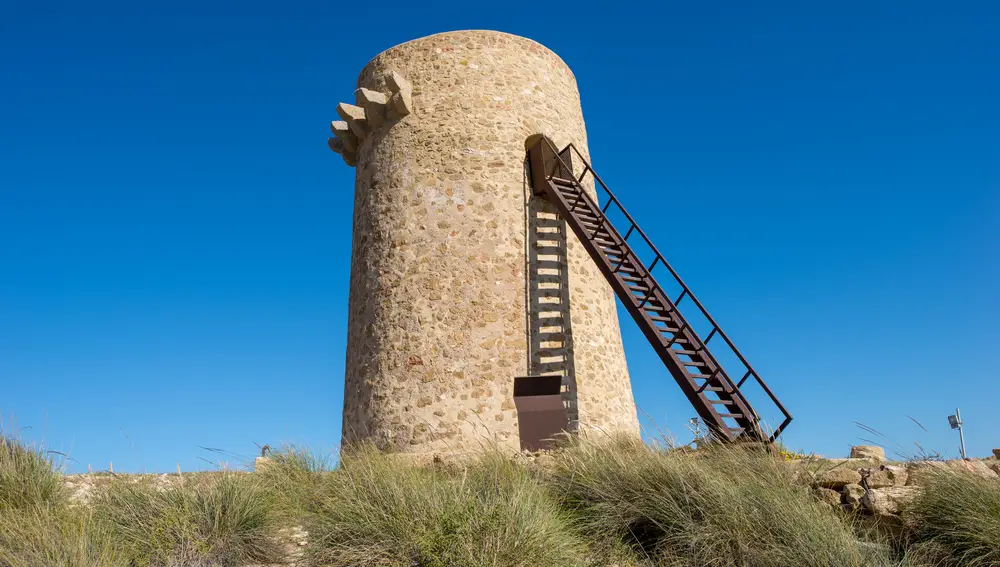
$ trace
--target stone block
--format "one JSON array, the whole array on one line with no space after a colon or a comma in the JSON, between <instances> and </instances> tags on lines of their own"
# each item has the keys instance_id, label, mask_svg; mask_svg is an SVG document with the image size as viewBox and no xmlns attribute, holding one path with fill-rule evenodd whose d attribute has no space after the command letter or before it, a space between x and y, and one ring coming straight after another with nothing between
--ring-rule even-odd
<instances>
[{"instance_id":1,"label":"stone block","mask_svg":"<svg viewBox=\"0 0 1000 567\"><path fill-rule=\"evenodd\" d=\"M878 463L882 463L886 462L886 458L884 448L877 446L855 446L851 448L850 457L855 458L869 459Z\"/></svg>"},{"instance_id":2,"label":"stone block","mask_svg":"<svg viewBox=\"0 0 1000 567\"><path fill-rule=\"evenodd\" d=\"M962 460L953 460L949 461L914 461L906 464L909 475L907 486L920 485L925 484L930 475L937 473L966 473L989 479L1000 479L1000 475L989 467L986 462L975 460L966 461Z\"/></svg>"},{"instance_id":3,"label":"stone block","mask_svg":"<svg viewBox=\"0 0 1000 567\"><path fill-rule=\"evenodd\" d=\"M401 75L397 72L393 70L386 77L386 84L392 93L403 92L412 93L412 85Z\"/></svg>"},{"instance_id":4,"label":"stone block","mask_svg":"<svg viewBox=\"0 0 1000 567\"><path fill-rule=\"evenodd\" d=\"M1000 460L1000 448L995 448L991 450L994 457L995 458L999 460Z\"/></svg>"},{"instance_id":5,"label":"stone block","mask_svg":"<svg viewBox=\"0 0 1000 567\"><path fill-rule=\"evenodd\" d=\"M386 78L387 85L391 92L389 104L389 114L392 119L398 119L409 115L412 111L412 85L396 71L392 71Z\"/></svg>"},{"instance_id":6,"label":"stone block","mask_svg":"<svg viewBox=\"0 0 1000 567\"><path fill-rule=\"evenodd\" d=\"M254 472L261 472L274 465L273 459L266 457L256 457L254 464Z\"/></svg>"},{"instance_id":7,"label":"stone block","mask_svg":"<svg viewBox=\"0 0 1000 567\"><path fill-rule=\"evenodd\" d=\"M360 88L355 91L356 102L358 106L364 108L368 122L369 129L373 132L384 124L387 118L386 114L389 97L382 93L364 88Z\"/></svg>"},{"instance_id":8,"label":"stone block","mask_svg":"<svg viewBox=\"0 0 1000 567\"><path fill-rule=\"evenodd\" d=\"M875 515L898 515L903 508L919 494L920 489L916 487L907 487L891 487L870 490L862 498L862 503L866 510Z\"/></svg>"},{"instance_id":9,"label":"stone block","mask_svg":"<svg viewBox=\"0 0 1000 567\"><path fill-rule=\"evenodd\" d=\"M859 484L861 481L861 476L859 472L853 468L841 467L831 469L819 472L816 477L816 484L821 487L839 490L849 484Z\"/></svg>"},{"instance_id":10,"label":"stone block","mask_svg":"<svg viewBox=\"0 0 1000 567\"><path fill-rule=\"evenodd\" d=\"M347 122L345 121L333 121L331 124L331 130L335 136L342 140L344 149L350 152L356 152L358 148L358 138L351 130Z\"/></svg>"},{"instance_id":11,"label":"stone block","mask_svg":"<svg viewBox=\"0 0 1000 567\"><path fill-rule=\"evenodd\" d=\"M906 468L899 466L883 466L878 469L873 471L868 478L868 486L873 489L905 485L909 476Z\"/></svg>"},{"instance_id":12,"label":"stone block","mask_svg":"<svg viewBox=\"0 0 1000 567\"><path fill-rule=\"evenodd\" d=\"M821 501L834 507L837 507L841 505L841 493L831 489L819 487L814 489L814 492L819 499Z\"/></svg>"},{"instance_id":13,"label":"stone block","mask_svg":"<svg viewBox=\"0 0 1000 567\"><path fill-rule=\"evenodd\" d=\"M389 103L387 116L389 120L398 120L410 114L412 110L412 101L410 93L393 93Z\"/></svg>"},{"instance_id":14,"label":"stone block","mask_svg":"<svg viewBox=\"0 0 1000 567\"><path fill-rule=\"evenodd\" d=\"M863 487L857 484L847 484L842 488L840 492L845 509L849 511L854 511L858 509L862 506L862 499L864 496L866 491Z\"/></svg>"},{"instance_id":15,"label":"stone block","mask_svg":"<svg viewBox=\"0 0 1000 567\"><path fill-rule=\"evenodd\" d=\"M339 103L336 109L338 114L349 126L351 130L359 140L367 136L369 129L365 110L361 107L345 103Z\"/></svg>"}]
</instances>

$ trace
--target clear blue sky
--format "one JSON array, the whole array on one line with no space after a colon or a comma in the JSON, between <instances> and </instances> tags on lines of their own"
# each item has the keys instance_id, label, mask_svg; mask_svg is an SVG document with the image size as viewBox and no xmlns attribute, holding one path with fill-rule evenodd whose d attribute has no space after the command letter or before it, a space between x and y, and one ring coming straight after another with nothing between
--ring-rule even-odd
<instances>
[{"instance_id":1,"label":"clear blue sky","mask_svg":"<svg viewBox=\"0 0 1000 567\"><path fill-rule=\"evenodd\" d=\"M339 441L354 172L326 148L327 126L368 58L395 44L434 32L473 28L497 29L534 38L561 54L579 78L594 164L797 417L785 439L794 447L841 456L865 434L853 422L861 421L911 449L913 441L954 456L958 441L944 419L957 406L963 408L970 452L980 455L999 445L1000 320L1000 7L994 2L838 2L834 9L801 2L668 2L661 5L533 3L523 5L469 2L436 8L425 2L369 5L328 2L61 2L6 0L0 6L0 407L5 429L72 455L71 469L162 470L203 468L223 457L199 446L251 456L256 444L292 442L331 452ZM679 433L693 412L629 319L622 323L637 402L655 421ZM653 214L652 200L673 211L668 225Z\"/></svg>"}]
</instances>

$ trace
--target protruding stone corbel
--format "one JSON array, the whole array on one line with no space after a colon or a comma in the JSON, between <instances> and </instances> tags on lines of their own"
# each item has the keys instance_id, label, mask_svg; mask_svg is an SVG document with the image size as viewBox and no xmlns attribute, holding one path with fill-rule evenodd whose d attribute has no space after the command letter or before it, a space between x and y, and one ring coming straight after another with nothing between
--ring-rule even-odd
<instances>
[{"instance_id":1,"label":"protruding stone corbel","mask_svg":"<svg viewBox=\"0 0 1000 567\"><path fill-rule=\"evenodd\" d=\"M370 130L375 131L386 122L386 112L389 99L385 94L365 88L360 88L355 91L356 102L358 106L364 108Z\"/></svg>"},{"instance_id":2,"label":"protruding stone corbel","mask_svg":"<svg viewBox=\"0 0 1000 567\"><path fill-rule=\"evenodd\" d=\"M386 82L391 92L389 107L389 113L390 119L398 119L409 115L412 111L412 85L396 71L392 71L386 78Z\"/></svg>"},{"instance_id":3,"label":"protruding stone corbel","mask_svg":"<svg viewBox=\"0 0 1000 567\"><path fill-rule=\"evenodd\" d=\"M328 144L331 150L342 155L345 162L352 166L356 165L356 158L358 147L358 140L355 134L351 130L346 121L333 121L331 124L331 130L336 137L328 139Z\"/></svg>"},{"instance_id":4,"label":"protruding stone corbel","mask_svg":"<svg viewBox=\"0 0 1000 567\"><path fill-rule=\"evenodd\" d=\"M364 139L369 132L367 117L364 109L358 106L345 103L339 103L336 109L338 114L348 125L350 129L360 141Z\"/></svg>"},{"instance_id":5,"label":"protruding stone corbel","mask_svg":"<svg viewBox=\"0 0 1000 567\"><path fill-rule=\"evenodd\" d=\"M392 71L386 78L386 84L390 92L386 93L360 88L355 91L356 105L341 103L337 105L337 113L343 120L331 122L331 129L336 137L329 138L328 143L331 150L340 154L348 165L355 166L360 144L369 134L390 122L398 120L410 114L413 110L412 95L412 85L396 71Z\"/></svg>"}]
</instances>

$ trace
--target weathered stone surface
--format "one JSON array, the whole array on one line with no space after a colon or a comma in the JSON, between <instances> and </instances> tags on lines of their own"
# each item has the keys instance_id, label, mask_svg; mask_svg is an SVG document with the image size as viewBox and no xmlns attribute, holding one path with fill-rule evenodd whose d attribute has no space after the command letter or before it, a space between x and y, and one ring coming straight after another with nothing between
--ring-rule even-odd
<instances>
[{"instance_id":1,"label":"weathered stone surface","mask_svg":"<svg viewBox=\"0 0 1000 567\"><path fill-rule=\"evenodd\" d=\"M906 467L909 475L907 486L921 485L926 483L929 477L936 473L952 473L959 472L977 475L984 478L999 479L998 473L994 472L985 462L974 460L967 461L959 460L951 460L949 461L915 461L907 463Z\"/></svg>"},{"instance_id":2,"label":"weathered stone surface","mask_svg":"<svg viewBox=\"0 0 1000 567\"><path fill-rule=\"evenodd\" d=\"M837 507L841 505L841 493L831 489L818 487L814 489L814 491L818 498L823 502L832 506Z\"/></svg>"},{"instance_id":3,"label":"weathered stone surface","mask_svg":"<svg viewBox=\"0 0 1000 567\"><path fill-rule=\"evenodd\" d=\"M855 446L851 448L850 457L853 458L869 459L879 463L884 463L886 460L885 452L883 448L878 446Z\"/></svg>"},{"instance_id":4,"label":"weathered stone surface","mask_svg":"<svg viewBox=\"0 0 1000 567\"><path fill-rule=\"evenodd\" d=\"M358 148L358 140L355 134L351 131L350 127L346 121L333 121L331 124L331 131L342 141L344 149L349 152L356 152Z\"/></svg>"},{"instance_id":5,"label":"weathered stone surface","mask_svg":"<svg viewBox=\"0 0 1000 567\"><path fill-rule=\"evenodd\" d=\"M338 114L343 120L347 122L351 130L359 140L364 139L369 132L368 124L364 108L346 103L339 103L336 109Z\"/></svg>"},{"instance_id":6,"label":"weathered stone surface","mask_svg":"<svg viewBox=\"0 0 1000 567\"><path fill-rule=\"evenodd\" d=\"M994 458L1000 460L1000 448L993 448L992 451Z\"/></svg>"},{"instance_id":7,"label":"weathered stone surface","mask_svg":"<svg viewBox=\"0 0 1000 567\"><path fill-rule=\"evenodd\" d=\"M364 108L370 130L374 131L381 127L386 121L386 107L389 101L388 96L380 92L364 88L360 88L355 91L356 104Z\"/></svg>"},{"instance_id":8,"label":"weathered stone surface","mask_svg":"<svg viewBox=\"0 0 1000 567\"><path fill-rule=\"evenodd\" d=\"M831 469L818 472L816 478L816 484L821 487L829 488L839 490L849 484L859 484L861 480L861 476L859 472L853 468L841 467Z\"/></svg>"},{"instance_id":9,"label":"weathered stone surface","mask_svg":"<svg viewBox=\"0 0 1000 567\"><path fill-rule=\"evenodd\" d=\"M523 181L524 140L533 133L548 133L561 148L571 141L587 156L586 133L575 80L566 65L552 52L530 40L496 32L471 31L440 34L396 46L375 57L361 73L356 88L385 93L410 93L409 115L401 123L386 125L367 137L358 154L344 408L344 445L368 438L384 448L410 453L449 454L495 446L519 448L517 409L512 402L513 378L526 373L564 375L564 399L573 429L638 434L638 423L620 337L614 296L584 248L545 199L525 197ZM544 335L561 338L545 347L535 339Z\"/></svg>"},{"instance_id":10,"label":"weathered stone surface","mask_svg":"<svg viewBox=\"0 0 1000 567\"><path fill-rule=\"evenodd\" d=\"M392 93L402 92L412 93L412 86L410 82L404 78L401 74L394 70L392 70L386 77L386 84Z\"/></svg>"},{"instance_id":11,"label":"weathered stone surface","mask_svg":"<svg viewBox=\"0 0 1000 567\"><path fill-rule=\"evenodd\" d=\"M842 501L845 508L849 511L853 511L859 509L861 506L861 500L865 493L865 489L861 486L857 484L846 484L841 490Z\"/></svg>"},{"instance_id":12,"label":"weathered stone surface","mask_svg":"<svg viewBox=\"0 0 1000 567\"><path fill-rule=\"evenodd\" d=\"M992 461L988 463L987 462L987 466L995 473L999 476L1000 476L1000 461Z\"/></svg>"},{"instance_id":13,"label":"weathered stone surface","mask_svg":"<svg viewBox=\"0 0 1000 567\"><path fill-rule=\"evenodd\" d=\"M345 151L344 145L342 140L338 137L329 137L328 140L328 145L330 149L336 153L341 154Z\"/></svg>"},{"instance_id":14,"label":"weathered stone surface","mask_svg":"<svg viewBox=\"0 0 1000 567\"><path fill-rule=\"evenodd\" d=\"M387 115L389 120L398 120L408 115L412 112L412 96L408 93L402 93L398 92L392 94L389 103L389 109Z\"/></svg>"},{"instance_id":15,"label":"weathered stone surface","mask_svg":"<svg viewBox=\"0 0 1000 567\"><path fill-rule=\"evenodd\" d=\"M862 503L866 510L875 515L898 515L902 509L919 494L920 489L916 487L907 487L893 487L869 490L862 498Z\"/></svg>"},{"instance_id":16,"label":"weathered stone surface","mask_svg":"<svg viewBox=\"0 0 1000 567\"><path fill-rule=\"evenodd\" d=\"M868 478L868 486L873 489L905 485L909 475L905 467L885 465L873 471Z\"/></svg>"},{"instance_id":17,"label":"weathered stone surface","mask_svg":"<svg viewBox=\"0 0 1000 567\"><path fill-rule=\"evenodd\" d=\"M254 464L254 472L260 472L267 469L269 467L274 465L274 461L269 457L256 457Z\"/></svg>"}]
</instances>

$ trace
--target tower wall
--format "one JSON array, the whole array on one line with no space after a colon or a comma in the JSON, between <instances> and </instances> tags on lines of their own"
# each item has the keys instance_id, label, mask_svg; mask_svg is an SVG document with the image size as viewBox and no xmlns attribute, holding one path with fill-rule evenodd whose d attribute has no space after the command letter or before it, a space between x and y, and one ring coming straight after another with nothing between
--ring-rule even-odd
<instances>
[{"instance_id":1,"label":"tower wall","mask_svg":"<svg viewBox=\"0 0 1000 567\"><path fill-rule=\"evenodd\" d=\"M345 445L370 438L387 450L421 453L473 451L491 443L518 447L518 418L513 397L514 377L556 373L564 376L564 399L573 429L639 434L636 415L612 291L574 235L543 200L532 196L525 172L525 138L534 133L546 133L560 148L571 141L587 156L586 134L575 77L563 61L550 50L528 39L492 31L463 31L434 35L398 45L376 56L361 72L357 87L382 92L392 91L392 71L412 84L412 113L374 129L357 143L354 221L343 432Z\"/></svg>"}]
</instances>

